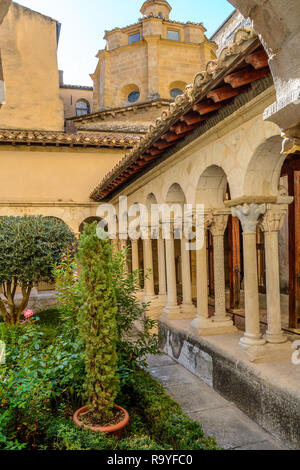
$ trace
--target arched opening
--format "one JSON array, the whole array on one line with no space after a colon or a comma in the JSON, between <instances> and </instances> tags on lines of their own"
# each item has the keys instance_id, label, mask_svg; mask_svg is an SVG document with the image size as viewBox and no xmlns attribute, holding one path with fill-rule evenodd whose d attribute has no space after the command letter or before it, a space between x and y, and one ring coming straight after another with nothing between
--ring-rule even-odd
<instances>
[{"instance_id":1,"label":"arched opening","mask_svg":"<svg viewBox=\"0 0 300 470\"><path fill-rule=\"evenodd\" d=\"M76 116L81 116L90 114L90 105L88 101L84 99L81 99L76 102L75 111L76 109Z\"/></svg>"},{"instance_id":2,"label":"arched opening","mask_svg":"<svg viewBox=\"0 0 300 470\"><path fill-rule=\"evenodd\" d=\"M157 295L159 294L159 271L158 248L158 242L157 238L152 238L151 242L152 246L153 268L154 288L156 296ZM147 197L146 202L146 206L148 210L150 220L149 221L149 225L151 222L151 210L153 214L155 209L151 206L157 206L157 200L154 194L150 193ZM156 233L158 231L155 236L159 236L159 226L158 226L155 231ZM159 224L159 219L158 222Z\"/></svg>"},{"instance_id":3,"label":"arched opening","mask_svg":"<svg viewBox=\"0 0 300 470\"><path fill-rule=\"evenodd\" d=\"M170 219L174 221L174 250L175 261L176 283L176 289L178 304L182 304L183 298L183 290L182 267L182 246L181 241L182 233L179 233L179 228L176 229L176 226L180 227L180 224L182 227L183 208L186 203L186 198L184 193L181 187L178 183L173 183L170 187L167 193L165 202L170 206ZM178 220L178 225L175 221ZM190 264L191 266L191 259Z\"/></svg>"},{"instance_id":4,"label":"arched opening","mask_svg":"<svg viewBox=\"0 0 300 470\"><path fill-rule=\"evenodd\" d=\"M94 216L92 216L87 218L83 221L82 222L79 227L79 232L81 235L84 229L84 224L86 224L90 225L96 221L96 222L100 222L102 219L98 217Z\"/></svg>"},{"instance_id":5,"label":"arched opening","mask_svg":"<svg viewBox=\"0 0 300 470\"><path fill-rule=\"evenodd\" d=\"M282 325L284 329L296 329L300 327L300 284L298 277L300 270L300 188L300 171L299 154L294 154L287 156L282 154L282 138L278 134L271 137L257 147L248 166L244 187L244 194L252 196L277 196L281 194L294 197L294 203L289 205L288 213L278 234L279 246L280 292ZM261 229L257 226L257 250L258 284L260 303L260 320L264 329L267 324L267 311L266 292L267 286L265 252L265 238Z\"/></svg>"},{"instance_id":6,"label":"arched opening","mask_svg":"<svg viewBox=\"0 0 300 470\"><path fill-rule=\"evenodd\" d=\"M242 233L239 219L232 217L229 213L227 225L224 235L224 263L225 277L226 305L227 309L235 310L240 308L241 285L243 274L242 239ZM225 209L224 200L231 200L230 187L227 178L227 176L222 168L216 165L212 165L205 170L200 177L197 185L196 194L196 203L203 204L205 211L213 211ZM214 241L212 231L207 229L205 234L206 242L208 280L209 310L211 316L214 312L215 286L216 282L214 264Z\"/></svg>"},{"instance_id":7,"label":"arched opening","mask_svg":"<svg viewBox=\"0 0 300 470\"><path fill-rule=\"evenodd\" d=\"M282 327L300 330L300 153L295 153L287 156L281 169L280 180L280 193L293 197L293 203L289 205L288 213L283 226L279 234L279 256L280 278Z\"/></svg>"},{"instance_id":8,"label":"arched opening","mask_svg":"<svg viewBox=\"0 0 300 470\"><path fill-rule=\"evenodd\" d=\"M120 101L125 105L130 103L131 104L136 103L140 98L140 88L135 84L129 84L124 86L121 90L120 95Z\"/></svg>"},{"instance_id":9,"label":"arched opening","mask_svg":"<svg viewBox=\"0 0 300 470\"><path fill-rule=\"evenodd\" d=\"M183 94L187 85L186 82L180 81L173 81L169 86L169 93L171 98L175 100L176 97Z\"/></svg>"}]
</instances>

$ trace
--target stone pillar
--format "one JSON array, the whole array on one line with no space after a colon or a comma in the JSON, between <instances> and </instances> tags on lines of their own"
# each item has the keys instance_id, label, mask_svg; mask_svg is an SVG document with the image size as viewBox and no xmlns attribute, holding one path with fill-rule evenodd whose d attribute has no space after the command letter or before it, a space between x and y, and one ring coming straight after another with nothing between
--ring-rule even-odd
<instances>
[{"instance_id":1,"label":"stone pillar","mask_svg":"<svg viewBox=\"0 0 300 470\"><path fill-rule=\"evenodd\" d=\"M177 293L176 274L175 257L174 236L173 229L171 229L170 238L165 240L166 254L167 280L167 285L168 297L167 304L163 311L166 318L170 320L181 319L180 310L177 300Z\"/></svg>"},{"instance_id":2,"label":"stone pillar","mask_svg":"<svg viewBox=\"0 0 300 470\"><path fill-rule=\"evenodd\" d=\"M121 234L120 233L119 245L119 249L120 251L124 251L126 254L126 258L125 269L128 274L128 270L127 253L127 238L125 239L120 237L125 236ZM126 235L127 237L127 234Z\"/></svg>"},{"instance_id":3,"label":"stone pillar","mask_svg":"<svg viewBox=\"0 0 300 470\"><path fill-rule=\"evenodd\" d=\"M214 261L215 303L215 312L212 318L212 322L224 322L231 321L226 313L225 296L225 287L224 242L224 235L228 221L228 215L222 214L214 214L212 223L209 228L213 237Z\"/></svg>"},{"instance_id":4,"label":"stone pillar","mask_svg":"<svg viewBox=\"0 0 300 470\"><path fill-rule=\"evenodd\" d=\"M197 299L197 315L195 319L191 322L191 327L197 330L197 331L204 327L210 326L209 314L208 307L208 277L207 254L207 239L206 228L205 230L203 247L201 249L196 251L196 277Z\"/></svg>"},{"instance_id":5,"label":"stone pillar","mask_svg":"<svg viewBox=\"0 0 300 470\"><path fill-rule=\"evenodd\" d=\"M195 317L196 309L192 301L192 293L191 276L190 255L189 244L187 239L185 238L184 233L182 233L181 244L181 258L182 278L182 282L183 302L180 308L182 314L181 318L186 318L186 319Z\"/></svg>"},{"instance_id":6,"label":"stone pillar","mask_svg":"<svg viewBox=\"0 0 300 470\"><path fill-rule=\"evenodd\" d=\"M277 205L270 205L260 223L260 226L264 233L265 241L266 273L267 295L267 313L268 329L265 336L266 340L271 343L283 343L288 341L281 328L281 316L280 293L279 255L279 251L278 234L283 225L286 214L286 210Z\"/></svg>"},{"instance_id":7,"label":"stone pillar","mask_svg":"<svg viewBox=\"0 0 300 470\"><path fill-rule=\"evenodd\" d=\"M144 266L144 272L145 278L144 282L145 298L145 302L155 298L154 283L153 264L152 242L151 238L143 239Z\"/></svg>"},{"instance_id":8,"label":"stone pillar","mask_svg":"<svg viewBox=\"0 0 300 470\"><path fill-rule=\"evenodd\" d=\"M111 242L112 249L112 253L115 254L118 252L119 246L119 241L117 236L116 239L112 239Z\"/></svg>"},{"instance_id":9,"label":"stone pillar","mask_svg":"<svg viewBox=\"0 0 300 470\"><path fill-rule=\"evenodd\" d=\"M132 264L132 271L138 271L139 269L139 261L138 244L138 240L131 240L131 246Z\"/></svg>"},{"instance_id":10,"label":"stone pillar","mask_svg":"<svg viewBox=\"0 0 300 470\"><path fill-rule=\"evenodd\" d=\"M160 238L157 240L158 254L158 264L159 286L159 300L165 305L167 300L167 296L166 275L166 265L165 248L165 244L164 239Z\"/></svg>"},{"instance_id":11,"label":"stone pillar","mask_svg":"<svg viewBox=\"0 0 300 470\"><path fill-rule=\"evenodd\" d=\"M259 304L257 265L256 236L256 229L258 220L261 215L265 213L266 209L265 204L245 204L241 206L232 207L232 215L239 218L241 222L243 231L244 274L245 306L245 332L240 341L240 347L247 348L253 346L263 346L265 342L260 331Z\"/></svg>"},{"instance_id":12,"label":"stone pillar","mask_svg":"<svg viewBox=\"0 0 300 470\"><path fill-rule=\"evenodd\" d=\"M235 333L237 330L230 318L226 317L223 321L215 316L209 319L208 300L208 270L207 247L207 229L211 229L212 222L216 225L212 229L216 232L217 223L222 225L223 235L226 227L225 223L227 222L228 216L224 215L217 221L216 217L211 214L206 214L204 224L204 243L202 248L196 251L197 273L197 317L191 322L191 326L198 334L203 336L212 335ZM222 295L225 295L225 279L224 281L224 290L221 285ZM223 264L224 266L224 251L223 253Z\"/></svg>"}]
</instances>

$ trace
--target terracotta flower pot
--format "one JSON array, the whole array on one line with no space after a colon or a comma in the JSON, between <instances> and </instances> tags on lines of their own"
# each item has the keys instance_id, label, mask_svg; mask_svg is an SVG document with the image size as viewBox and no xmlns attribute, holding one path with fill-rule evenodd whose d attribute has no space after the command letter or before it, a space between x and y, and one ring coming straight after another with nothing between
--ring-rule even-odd
<instances>
[{"instance_id":1,"label":"terracotta flower pot","mask_svg":"<svg viewBox=\"0 0 300 470\"><path fill-rule=\"evenodd\" d=\"M104 427L98 426L92 426L84 424L80 420L80 415L88 410L88 406L85 406L76 411L73 417L74 422L78 426L82 426L86 429L89 429L96 432L98 431L114 435L119 439L121 438L122 432L127 425L129 421L129 415L127 411L121 407L115 404L114 408L123 412L125 416L124 416L123 420L118 423L114 425Z\"/></svg>"}]
</instances>

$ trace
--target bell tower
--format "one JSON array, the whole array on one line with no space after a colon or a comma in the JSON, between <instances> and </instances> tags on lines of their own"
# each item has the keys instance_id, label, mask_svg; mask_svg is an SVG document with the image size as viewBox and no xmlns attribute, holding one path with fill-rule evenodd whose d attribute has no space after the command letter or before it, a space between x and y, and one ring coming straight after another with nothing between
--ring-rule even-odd
<instances>
[{"instance_id":1,"label":"bell tower","mask_svg":"<svg viewBox=\"0 0 300 470\"><path fill-rule=\"evenodd\" d=\"M144 16L151 16L160 17L167 20L169 19L170 11L171 13L172 8L169 3L165 0L146 0L143 4L140 11Z\"/></svg>"}]
</instances>

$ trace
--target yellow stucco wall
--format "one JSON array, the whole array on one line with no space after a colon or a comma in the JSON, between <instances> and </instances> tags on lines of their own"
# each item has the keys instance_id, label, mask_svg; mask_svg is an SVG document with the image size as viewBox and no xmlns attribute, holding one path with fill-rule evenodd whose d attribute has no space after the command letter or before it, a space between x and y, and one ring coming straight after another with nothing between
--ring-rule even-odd
<instances>
[{"instance_id":1,"label":"yellow stucco wall","mask_svg":"<svg viewBox=\"0 0 300 470\"><path fill-rule=\"evenodd\" d=\"M59 83L57 59L57 42L56 21L16 4L12 3L0 29L0 45L6 91L6 102L0 110L0 128L15 128L53 130L62 130L64 125L63 114L63 103L59 96Z\"/></svg>"},{"instance_id":2,"label":"yellow stucco wall","mask_svg":"<svg viewBox=\"0 0 300 470\"><path fill-rule=\"evenodd\" d=\"M0 202L22 202L24 206L28 203L41 202L49 202L53 203L70 202L82 203L90 201L89 195L102 178L123 156L126 151L117 149L99 149L69 150L48 149L44 151L38 148L17 147L12 152L12 147L4 146L0 148Z\"/></svg>"},{"instance_id":3,"label":"yellow stucco wall","mask_svg":"<svg viewBox=\"0 0 300 470\"><path fill-rule=\"evenodd\" d=\"M65 119L76 116L76 103L80 100L85 100L89 103L90 107L90 111L92 112L93 104L93 90L80 89L72 88L66 88L60 87L60 97L62 98L64 105L64 115Z\"/></svg>"}]
</instances>

